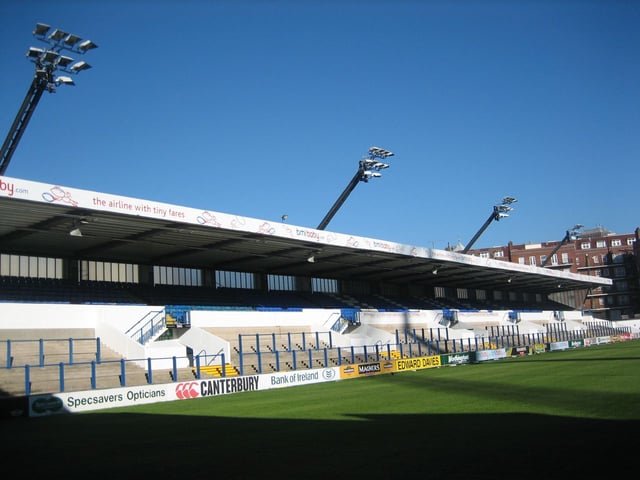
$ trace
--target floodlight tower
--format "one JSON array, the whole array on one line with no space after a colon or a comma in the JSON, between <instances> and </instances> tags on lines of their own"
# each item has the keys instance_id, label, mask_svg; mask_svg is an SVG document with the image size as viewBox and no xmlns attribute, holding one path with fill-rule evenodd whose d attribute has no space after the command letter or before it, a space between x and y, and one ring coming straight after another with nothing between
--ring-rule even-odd
<instances>
[{"instance_id":1,"label":"floodlight tower","mask_svg":"<svg viewBox=\"0 0 640 480\"><path fill-rule=\"evenodd\" d=\"M565 243L580 238L581 234L582 233L578 231L584 227L580 224L576 224L572 229L567 230L565 235L561 241L545 259L541 266L541 267L545 267L551 259Z\"/></svg>"},{"instance_id":2,"label":"floodlight tower","mask_svg":"<svg viewBox=\"0 0 640 480\"><path fill-rule=\"evenodd\" d=\"M324 230L327 226L333 217L359 182L368 182L370 178L378 178L382 176L380 170L388 168L389 165L380 161L379 159L387 159L395 154L391 152L375 146L368 149L368 156L359 161L358 169L354 176L340 196L320 223L317 228L319 230Z\"/></svg>"},{"instance_id":3,"label":"floodlight tower","mask_svg":"<svg viewBox=\"0 0 640 480\"><path fill-rule=\"evenodd\" d=\"M55 28L48 36L51 26L37 22L35 29L32 32L35 38L48 44L48 49L31 47L26 55L35 65L35 75L23 102L0 151L0 175L4 175L12 156L23 133L44 91L55 93L57 86L62 84L69 85L74 85L72 78L68 76L53 76L57 70L71 74L75 74L92 67L84 61L74 62L73 58L60 54L64 49L81 55L98 46L90 40L83 40L77 36Z\"/></svg>"},{"instance_id":4,"label":"floodlight tower","mask_svg":"<svg viewBox=\"0 0 640 480\"><path fill-rule=\"evenodd\" d=\"M502 218L505 218L509 216L508 212L514 209L510 205L516 202L516 198L509 196L505 196L500 204L494 205L490 215L483 225L461 252L466 254L472 246L493 220L498 221Z\"/></svg>"}]
</instances>

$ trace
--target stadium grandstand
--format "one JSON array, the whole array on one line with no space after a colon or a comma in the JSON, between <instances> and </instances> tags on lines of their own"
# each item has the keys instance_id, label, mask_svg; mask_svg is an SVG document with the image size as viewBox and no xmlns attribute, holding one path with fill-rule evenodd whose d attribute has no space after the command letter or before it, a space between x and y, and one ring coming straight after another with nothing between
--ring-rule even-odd
<instances>
[{"instance_id":1,"label":"stadium grandstand","mask_svg":"<svg viewBox=\"0 0 640 480\"><path fill-rule=\"evenodd\" d=\"M148 384L309 369L497 348L514 349L556 341L616 334L638 335L635 323L605 321L580 310L589 289L612 285L610 279L499 261L469 255L182 206L0 176L0 299L3 311L0 324L0 396L9 397Z\"/></svg>"}]
</instances>

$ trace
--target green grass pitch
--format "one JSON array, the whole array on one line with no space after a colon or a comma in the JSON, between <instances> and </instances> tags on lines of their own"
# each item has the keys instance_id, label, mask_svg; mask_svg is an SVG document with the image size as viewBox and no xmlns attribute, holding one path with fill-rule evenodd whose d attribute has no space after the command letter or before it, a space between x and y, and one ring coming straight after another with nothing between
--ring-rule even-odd
<instances>
[{"instance_id":1,"label":"green grass pitch","mask_svg":"<svg viewBox=\"0 0 640 480\"><path fill-rule=\"evenodd\" d=\"M589 478L601 472L611 479L628 471L637 458L640 441L640 340L453 367L446 367L305 386L48 417L0 420L4 471L22 471L29 476L100 478L206 478L217 479L292 478L329 478L520 479L524 478L557 479Z\"/></svg>"}]
</instances>

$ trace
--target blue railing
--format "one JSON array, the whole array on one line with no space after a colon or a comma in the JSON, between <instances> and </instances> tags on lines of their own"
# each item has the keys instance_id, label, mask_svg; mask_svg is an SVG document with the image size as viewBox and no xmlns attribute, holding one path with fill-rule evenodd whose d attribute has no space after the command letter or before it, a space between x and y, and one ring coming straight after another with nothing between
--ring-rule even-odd
<instances>
[{"instance_id":1,"label":"blue railing","mask_svg":"<svg viewBox=\"0 0 640 480\"><path fill-rule=\"evenodd\" d=\"M64 357L67 364L72 364L77 361L77 357L89 357L99 363L101 360L101 342L99 337L90 337L92 338L28 339L14 339L0 340L0 345L5 344L5 363L4 368L12 368L15 361L15 349L21 350L20 346L37 344L37 354L31 353L27 356L30 359L35 356L35 364L39 366L45 365L47 357ZM66 351L61 353L55 351L54 344L62 344L66 346ZM89 351L83 351L84 345L89 345Z\"/></svg>"},{"instance_id":2,"label":"blue railing","mask_svg":"<svg viewBox=\"0 0 640 480\"><path fill-rule=\"evenodd\" d=\"M126 331L125 334L130 336L134 340L143 345L150 339L154 337L165 325L165 310L159 311L151 311L146 314Z\"/></svg>"},{"instance_id":3,"label":"blue railing","mask_svg":"<svg viewBox=\"0 0 640 480\"><path fill-rule=\"evenodd\" d=\"M408 329L396 331L396 343L343 347L334 347L331 343L331 332L296 333L304 339L301 348L289 338L291 334L262 334L257 336L254 346L255 352L243 352L240 340L240 362L238 367L240 375L252 374L244 370L252 367L260 374L270 366L270 371L292 370L333 366L391 359L393 351L403 357L410 357L499 348L505 348L623 333L628 328L618 329L595 324L593 328L577 331L564 330L554 327L543 333L519 334L517 327L493 330L494 335L457 339L450 339L438 329ZM108 388L140 384L139 375L131 382L129 378L134 373L140 371L140 364L144 364L145 383L186 381L184 370L177 369L178 362L189 365L188 376L200 379L203 366L220 365L220 375L226 376L227 359L221 351L214 354L201 353L195 356L134 359L104 360L101 355L99 338L75 339L1 340L0 345L5 342L7 351L5 368L15 370L24 369L24 395L30 395L33 391L32 386L34 369L57 369L57 380L48 380L46 393L64 392L70 383L77 385L79 379L90 384L86 386L91 389ZM30 356L35 362L16 365L12 352L16 342L36 342L38 346L37 353ZM65 342L68 346L67 352L54 354L65 359L59 362L47 362L48 355L47 342ZM77 346L82 342L89 342L96 347L79 354ZM277 348L276 338L284 337L289 342ZM78 361L78 356L96 356L94 361ZM316 342L314 348L308 348L308 340ZM325 338L329 338L329 346L321 346ZM42 375L37 375L37 382L45 382ZM171 368L167 371L166 365L171 358ZM162 361L163 369L156 366L158 361Z\"/></svg>"},{"instance_id":4,"label":"blue railing","mask_svg":"<svg viewBox=\"0 0 640 480\"><path fill-rule=\"evenodd\" d=\"M77 387L70 391L80 390L77 386L80 380L86 387L81 390L113 388L140 385L140 375L134 375L140 372L140 363L145 364L144 373L144 384L177 382L192 379L201 379L201 365L208 365L206 357L216 357L220 362L220 373L221 377L226 377L226 359L224 354L216 355L199 355L192 358L186 357L155 357L151 358L110 360L67 363L63 362L38 365L26 365L13 366L12 370L24 370L24 395L30 395L34 393L54 393L67 391L67 386L73 382ZM33 390L34 374L47 369L57 369L57 376L50 372L50 380L44 380L42 375L37 375L38 389ZM195 363L188 368L188 372L178 368L178 364L186 359ZM171 369L155 367L154 362L171 360Z\"/></svg>"}]
</instances>

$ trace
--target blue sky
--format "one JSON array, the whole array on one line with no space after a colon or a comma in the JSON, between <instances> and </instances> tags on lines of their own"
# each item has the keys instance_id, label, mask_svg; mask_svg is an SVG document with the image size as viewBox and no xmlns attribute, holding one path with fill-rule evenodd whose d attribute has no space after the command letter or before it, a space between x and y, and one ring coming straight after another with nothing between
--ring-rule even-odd
<instances>
[{"instance_id":1,"label":"blue sky","mask_svg":"<svg viewBox=\"0 0 640 480\"><path fill-rule=\"evenodd\" d=\"M67 54L94 67L75 76L76 86L60 86L55 94L44 93L8 167L7 176L276 221L285 213L289 224L315 228L347 186L371 145L395 152L381 178L358 184L328 225L327 230L433 248L469 242L504 195L518 198L510 217L490 224L473 247L560 240L575 223L627 233L640 226L638 199L640 144L640 1L414 1L406 0L264 1L6 0L0 4L0 134L4 141L34 75L34 66L25 55L30 46L46 46L31 35L37 22L92 40L99 46L85 55Z\"/></svg>"}]
</instances>

